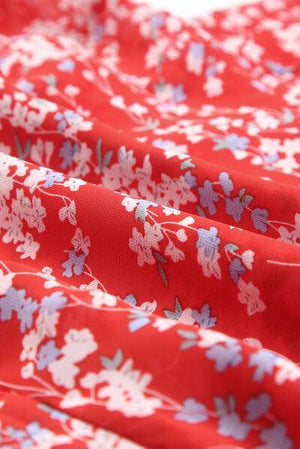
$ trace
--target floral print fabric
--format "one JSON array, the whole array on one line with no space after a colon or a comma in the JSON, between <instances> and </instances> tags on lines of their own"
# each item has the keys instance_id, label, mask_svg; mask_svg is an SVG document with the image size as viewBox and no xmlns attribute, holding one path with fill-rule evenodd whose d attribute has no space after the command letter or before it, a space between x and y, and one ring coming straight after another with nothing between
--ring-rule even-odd
<instances>
[{"instance_id":1,"label":"floral print fabric","mask_svg":"<svg viewBox=\"0 0 300 449\"><path fill-rule=\"evenodd\" d=\"M163 12L153 12L148 5L126 0L2 0L0 7L0 407L0 448L46 449L63 447L97 449L201 449L297 449L300 444L299 416L300 410L299 299L300 279L300 149L299 126L300 98L299 68L300 46L300 6L298 0L269 0L187 21Z\"/></svg>"}]
</instances>

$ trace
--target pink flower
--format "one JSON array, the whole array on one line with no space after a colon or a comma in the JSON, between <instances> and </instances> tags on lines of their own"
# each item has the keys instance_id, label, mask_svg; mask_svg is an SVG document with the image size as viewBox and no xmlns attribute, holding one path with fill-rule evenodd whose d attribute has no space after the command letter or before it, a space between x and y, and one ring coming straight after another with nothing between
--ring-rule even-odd
<instances>
[{"instance_id":1,"label":"pink flower","mask_svg":"<svg viewBox=\"0 0 300 449\"><path fill-rule=\"evenodd\" d=\"M259 289L250 282L247 284L241 278L238 282L238 286L241 292L238 295L238 300L243 304L247 304L247 312L250 316L258 312L263 312L266 308L265 303L260 299L259 294L260 294Z\"/></svg>"},{"instance_id":2,"label":"pink flower","mask_svg":"<svg viewBox=\"0 0 300 449\"><path fill-rule=\"evenodd\" d=\"M158 242L163 238L159 225L152 226L146 222L144 226L145 232L145 236L143 236L135 227L132 232L133 237L129 241L129 246L133 251L137 253L138 257L138 265L142 267L145 263L152 264L156 263L152 253L152 248L159 250Z\"/></svg>"}]
</instances>

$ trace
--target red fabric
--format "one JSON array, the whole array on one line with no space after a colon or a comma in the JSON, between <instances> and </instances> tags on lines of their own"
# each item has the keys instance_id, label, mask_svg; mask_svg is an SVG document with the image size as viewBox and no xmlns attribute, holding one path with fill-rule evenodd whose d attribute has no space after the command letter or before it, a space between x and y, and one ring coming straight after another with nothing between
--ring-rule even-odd
<instances>
[{"instance_id":1,"label":"red fabric","mask_svg":"<svg viewBox=\"0 0 300 449\"><path fill-rule=\"evenodd\" d=\"M300 446L299 290L300 251L300 148L299 125L300 97L300 8L298 0L271 0L187 21L127 0L1 0L0 11L0 390L1 448L42 449L61 447L97 449L171 448L190 449L296 449Z\"/></svg>"}]
</instances>

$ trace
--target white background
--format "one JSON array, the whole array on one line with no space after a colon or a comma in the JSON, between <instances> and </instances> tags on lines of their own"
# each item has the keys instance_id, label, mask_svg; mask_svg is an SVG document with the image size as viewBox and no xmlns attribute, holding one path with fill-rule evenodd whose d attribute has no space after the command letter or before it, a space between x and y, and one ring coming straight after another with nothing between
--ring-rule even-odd
<instances>
[{"instance_id":1,"label":"white background","mask_svg":"<svg viewBox=\"0 0 300 449\"><path fill-rule=\"evenodd\" d=\"M247 4L262 1L260 0L146 0L151 4L157 9L168 10L173 13L180 16L185 17L190 17L194 15L198 16L206 13L213 10L226 8L231 6L238 5ZM145 0L136 0L137 2L140 1L144 4Z\"/></svg>"}]
</instances>

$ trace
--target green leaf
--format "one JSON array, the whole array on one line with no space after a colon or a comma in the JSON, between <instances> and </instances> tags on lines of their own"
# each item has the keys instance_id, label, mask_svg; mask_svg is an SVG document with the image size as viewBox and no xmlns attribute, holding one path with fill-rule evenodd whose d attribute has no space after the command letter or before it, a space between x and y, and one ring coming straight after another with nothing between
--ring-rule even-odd
<instances>
[{"instance_id":1,"label":"green leaf","mask_svg":"<svg viewBox=\"0 0 300 449\"><path fill-rule=\"evenodd\" d=\"M254 198L250 195L249 194L245 195L242 199L242 203L245 207L249 206L253 199Z\"/></svg>"},{"instance_id":2,"label":"green leaf","mask_svg":"<svg viewBox=\"0 0 300 449\"><path fill-rule=\"evenodd\" d=\"M227 405L223 398L216 396L215 395L213 399L214 403L216 412L220 418L226 415L227 413Z\"/></svg>"},{"instance_id":3,"label":"green leaf","mask_svg":"<svg viewBox=\"0 0 300 449\"><path fill-rule=\"evenodd\" d=\"M168 319L178 320L180 318L183 311L178 297L176 297L175 300L175 311L165 310L163 311L165 315Z\"/></svg>"},{"instance_id":4,"label":"green leaf","mask_svg":"<svg viewBox=\"0 0 300 449\"><path fill-rule=\"evenodd\" d=\"M122 362L123 358L123 353L121 349L118 349L113 359L103 356L100 356L100 360L102 364L105 368L109 370L113 370L117 369Z\"/></svg>"},{"instance_id":5,"label":"green leaf","mask_svg":"<svg viewBox=\"0 0 300 449\"><path fill-rule=\"evenodd\" d=\"M155 259L159 262L161 263L168 264L168 260L163 257L165 256L162 256L159 252L155 251L154 254Z\"/></svg>"},{"instance_id":6,"label":"green leaf","mask_svg":"<svg viewBox=\"0 0 300 449\"><path fill-rule=\"evenodd\" d=\"M14 141L17 152L18 155L20 159L25 160L29 154L31 146L31 142L30 138L27 139L25 145L24 151L23 151L18 135L16 131L14 134Z\"/></svg>"},{"instance_id":7,"label":"green leaf","mask_svg":"<svg viewBox=\"0 0 300 449\"><path fill-rule=\"evenodd\" d=\"M295 117L293 113L290 109L285 107L283 110L283 120L282 118L283 123L290 123L294 121L295 119Z\"/></svg>"},{"instance_id":8,"label":"green leaf","mask_svg":"<svg viewBox=\"0 0 300 449\"><path fill-rule=\"evenodd\" d=\"M239 197L240 199L245 195L246 191L246 190L247 189L243 188L241 189L240 189L239 193Z\"/></svg>"},{"instance_id":9,"label":"green leaf","mask_svg":"<svg viewBox=\"0 0 300 449\"><path fill-rule=\"evenodd\" d=\"M178 329L177 332L180 336L186 339L191 340L197 340L197 335L194 331L190 331L182 329Z\"/></svg>"},{"instance_id":10,"label":"green leaf","mask_svg":"<svg viewBox=\"0 0 300 449\"><path fill-rule=\"evenodd\" d=\"M186 350L196 345L198 343L195 341L189 340L185 340L187 341L182 342L180 346L180 350Z\"/></svg>"},{"instance_id":11,"label":"green leaf","mask_svg":"<svg viewBox=\"0 0 300 449\"><path fill-rule=\"evenodd\" d=\"M99 139L98 140L96 144L96 154L98 165L98 166L101 170L102 166L102 159L101 152L102 144L102 140L101 138Z\"/></svg>"},{"instance_id":12,"label":"green leaf","mask_svg":"<svg viewBox=\"0 0 300 449\"><path fill-rule=\"evenodd\" d=\"M156 119L148 118L147 123L147 127L150 131L150 129L154 129L158 127L160 123L158 119Z\"/></svg>"},{"instance_id":13,"label":"green leaf","mask_svg":"<svg viewBox=\"0 0 300 449\"><path fill-rule=\"evenodd\" d=\"M235 397L231 394L229 394L228 397L228 404L230 411L234 411L236 406L236 401Z\"/></svg>"},{"instance_id":14,"label":"green leaf","mask_svg":"<svg viewBox=\"0 0 300 449\"><path fill-rule=\"evenodd\" d=\"M167 275L163 267L160 263L157 263L157 266L158 272L162 280L166 287L167 285L168 287L168 280Z\"/></svg>"},{"instance_id":15,"label":"green leaf","mask_svg":"<svg viewBox=\"0 0 300 449\"><path fill-rule=\"evenodd\" d=\"M135 212L135 218L137 222L140 219L141 222L144 223L147 215L147 209L144 204L141 204L141 203L137 205Z\"/></svg>"},{"instance_id":16,"label":"green leaf","mask_svg":"<svg viewBox=\"0 0 300 449\"><path fill-rule=\"evenodd\" d=\"M57 83L57 80L55 75L54 74L50 74L44 78L47 84L52 87L56 87Z\"/></svg>"},{"instance_id":17,"label":"green leaf","mask_svg":"<svg viewBox=\"0 0 300 449\"><path fill-rule=\"evenodd\" d=\"M113 150L110 150L106 152L103 159L102 169L106 167L110 164L113 154Z\"/></svg>"},{"instance_id":18,"label":"green leaf","mask_svg":"<svg viewBox=\"0 0 300 449\"><path fill-rule=\"evenodd\" d=\"M197 205L196 208L198 215L202 217L206 217L206 215L204 211L201 207Z\"/></svg>"},{"instance_id":19,"label":"green leaf","mask_svg":"<svg viewBox=\"0 0 300 449\"><path fill-rule=\"evenodd\" d=\"M239 250L239 246L237 246L237 245L233 243L228 243L230 244L226 244L224 248L226 252L234 252Z\"/></svg>"},{"instance_id":20,"label":"green leaf","mask_svg":"<svg viewBox=\"0 0 300 449\"><path fill-rule=\"evenodd\" d=\"M183 170L187 168L195 168L196 166L192 161L192 159L190 158L185 160L181 163L180 168L182 170Z\"/></svg>"}]
</instances>

